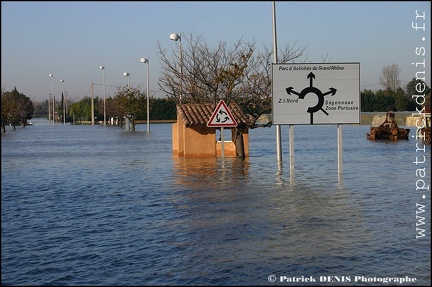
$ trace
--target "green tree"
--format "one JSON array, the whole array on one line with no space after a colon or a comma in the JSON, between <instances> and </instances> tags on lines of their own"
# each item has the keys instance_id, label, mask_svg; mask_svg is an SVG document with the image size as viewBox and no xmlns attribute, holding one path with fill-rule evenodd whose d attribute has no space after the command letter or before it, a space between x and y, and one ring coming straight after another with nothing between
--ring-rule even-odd
<instances>
[{"instance_id":1,"label":"green tree","mask_svg":"<svg viewBox=\"0 0 432 287\"><path fill-rule=\"evenodd\" d=\"M8 123L12 123L14 130L16 129L16 125L20 124L25 127L28 119L31 119L33 114L34 110L33 104L30 98L21 93L14 87L13 91L7 92L2 92L1 109L1 114L2 128ZM6 128L3 128L4 133Z\"/></svg>"},{"instance_id":2,"label":"green tree","mask_svg":"<svg viewBox=\"0 0 432 287\"><path fill-rule=\"evenodd\" d=\"M81 121L90 121L91 119L91 100L93 100L89 97L84 97L83 99L70 105L68 113L76 119L78 119Z\"/></svg>"},{"instance_id":3,"label":"green tree","mask_svg":"<svg viewBox=\"0 0 432 287\"><path fill-rule=\"evenodd\" d=\"M393 94L395 105L395 111L406 111L408 106L409 100L406 96L406 95L403 89L401 88L400 88Z\"/></svg>"},{"instance_id":4,"label":"green tree","mask_svg":"<svg viewBox=\"0 0 432 287\"><path fill-rule=\"evenodd\" d=\"M409 103L408 110L414 111L418 107L420 110L420 106L426 106L429 104L430 107L430 97L428 101L427 97L428 93L430 95L431 91L430 87L423 81L419 79L414 78L407 84L406 91L406 96L409 100Z\"/></svg>"},{"instance_id":5,"label":"green tree","mask_svg":"<svg viewBox=\"0 0 432 287\"><path fill-rule=\"evenodd\" d=\"M395 108L395 99L388 90L384 91L385 90L377 90L375 94L375 103L376 111L387 111L394 110Z\"/></svg>"},{"instance_id":6,"label":"green tree","mask_svg":"<svg viewBox=\"0 0 432 287\"><path fill-rule=\"evenodd\" d=\"M176 101L171 98L166 98L168 99L162 98L163 99L157 98L151 98L150 101L150 119L153 120L175 120L176 118Z\"/></svg>"},{"instance_id":7,"label":"green tree","mask_svg":"<svg viewBox=\"0 0 432 287\"><path fill-rule=\"evenodd\" d=\"M375 95L373 91L364 89L362 93L361 91L361 110L364 112L371 112L375 111L374 101Z\"/></svg>"},{"instance_id":8,"label":"green tree","mask_svg":"<svg viewBox=\"0 0 432 287\"><path fill-rule=\"evenodd\" d=\"M361 94L361 106L363 112L370 112L387 111L395 109L395 100L394 96L387 91L379 90L374 92L370 90L364 90Z\"/></svg>"},{"instance_id":9,"label":"green tree","mask_svg":"<svg viewBox=\"0 0 432 287\"><path fill-rule=\"evenodd\" d=\"M109 123L111 118L116 119L118 119L120 126L122 126L123 114L122 110L118 103L118 101L114 98L110 97L106 99L106 110L107 120ZM103 101L100 101L100 110L104 111L103 110ZM101 116L103 120L103 111Z\"/></svg>"},{"instance_id":10,"label":"green tree","mask_svg":"<svg viewBox=\"0 0 432 287\"><path fill-rule=\"evenodd\" d=\"M146 95L138 89L134 88L125 87L119 88L114 97L119 109L119 115L123 117L123 116L127 118L131 122L132 131L135 131L135 119L139 118L139 117L143 118L143 111L146 104Z\"/></svg>"}]
</instances>

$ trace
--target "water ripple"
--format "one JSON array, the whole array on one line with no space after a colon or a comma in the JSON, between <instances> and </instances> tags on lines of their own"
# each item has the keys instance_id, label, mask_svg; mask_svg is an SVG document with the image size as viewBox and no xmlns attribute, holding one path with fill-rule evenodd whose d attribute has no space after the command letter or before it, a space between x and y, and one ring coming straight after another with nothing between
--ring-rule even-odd
<instances>
[{"instance_id":1,"label":"water ripple","mask_svg":"<svg viewBox=\"0 0 432 287\"><path fill-rule=\"evenodd\" d=\"M290 174L287 149L283 149L284 164L278 166L275 155L274 128L257 129L250 132L250 157L245 159L230 158L220 159L179 158L171 154L171 125L155 125L151 134L126 132L117 128L94 126L38 126L36 119L33 126L2 136L2 285L282 285L266 280L271 273L280 276L342 276L417 277L417 285L430 286L430 219L426 239L415 239L415 204L419 199L415 192L415 145L414 141L386 142L372 142L364 140L367 126L344 126L343 182L339 182L337 175L336 132L334 126L307 126L296 128L295 172ZM425 218L430 218L430 204L425 203ZM289 135L283 126L282 134Z\"/></svg>"}]
</instances>

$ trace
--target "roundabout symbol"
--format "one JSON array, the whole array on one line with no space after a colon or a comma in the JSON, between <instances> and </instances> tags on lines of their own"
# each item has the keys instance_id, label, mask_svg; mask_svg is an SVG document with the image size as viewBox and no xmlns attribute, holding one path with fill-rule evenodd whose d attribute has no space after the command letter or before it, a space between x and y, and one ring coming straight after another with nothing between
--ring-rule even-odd
<instances>
[{"instance_id":1,"label":"roundabout symbol","mask_svg":"<svg viewBox=\"0 0 432 287\"><path fill-rule=\"evenodd\" d=\"M219 122L224 123L228 121L229 120L229 116L228 115L225 111L221 110L219 110L219 111L216 115L216 122L219 123ZM219 115L223 115L223 117L224 117L222 121L221 122L221 117L220 119Z\"/></svg>"},{"instance_id":2,"label":"roundabout symbol","mask_svg":"<svg viewBox=\"0 0 432 287\"><path fill-rule=\"evenodd\" d=\"M291 87L285 89L289 96L290 95L293 94L297 95L299 99L304 99L307 94L312 93L316 94L318 97L318 101L316 105L307 109L307 112L310 113L310 124L313 124L313 113L318 112L316 111L322 110L327 116L329 115L322 107L324 104L324 96L331 94L332 96L335 95L337 90L334 88L329 88L329 92L323 93L318 89L315 87L313 87L313 80L315 76L312 72L308 74L307 78L310 79L310 86L306 88L305 88L299 93L293 90L295 88Z\"/></svg>"}]
</instances>

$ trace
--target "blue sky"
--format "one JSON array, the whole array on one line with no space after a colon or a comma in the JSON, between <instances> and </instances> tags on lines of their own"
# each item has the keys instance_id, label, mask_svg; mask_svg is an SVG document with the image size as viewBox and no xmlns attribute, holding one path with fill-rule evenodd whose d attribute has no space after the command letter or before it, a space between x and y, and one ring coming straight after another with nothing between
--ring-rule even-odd
<instances>
[{"instance_id":1,"label":"blue sky","mask_svg":"<svg viewBox=\"0 0 432 287\"><path fill-rule=\"evenodd\" d=\"M201 35L207 44L216 46L222 40L230 46L240 38L248 42L255 41L258 48L265 46L272 49L273 39L272 1L250 2L190 2L146 1L140 2L114 1L100 2L82 1L60 2L41 2L1 1L1 87L8 92L15 87L33 100L45 100L52 91L52 79L48 75L53 74L56 97L66 88L69 98L77 100L90 95L91 83L95 83L95 96L103 96L101 64L105 66L105 81L107 86L107 96L113 96L117 86L125 86L129 79L122 74L129 71L131 86L146 89L146 65L139 62L142 57L150 58L150 93L157 97L164 97L157 84L160 74L161 63L156 54L156 46L158 42L169 52L178 52L178 43L170 40L169 35L174 32L188 34ZM276 1L277 47L282 48L289 44L298 47L306 46L307 61L317 63L327 56L327 62L360 62L360 89L380 90L379 80L383 67L395 63L402 69L399 76L403 86L414 78L416 73L424 68L412 66L412 62L426 61L426 83L431 87L430 66L430 16L431 6L430 1L382 2L304 2ZM426 26L426 31L415 31L411 26L413 21ZM426 56L416 56L415 47L426 47ZM417 9L418 14L426 13L426 20L415 19Z\"/></svg>"}]
</instances>

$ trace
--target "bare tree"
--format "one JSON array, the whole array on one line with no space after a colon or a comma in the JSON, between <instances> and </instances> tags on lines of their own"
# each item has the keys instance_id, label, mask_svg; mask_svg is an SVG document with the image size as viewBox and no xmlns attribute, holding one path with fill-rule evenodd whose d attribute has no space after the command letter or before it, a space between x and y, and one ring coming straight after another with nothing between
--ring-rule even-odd
<instances>
[{"instance_id":1,"label":"bare tree","mask_svg":"<svg viewBox=\"0 0 432 287\"><path fill-rule=\"evenodd\" d=\"M401 70L398 65L394 63L395 64L385 66L382 70L382 74L380 77L380 84L387 90L389 90L395 92L397 91L401 84L400 80L399 79L399 74Z\"/></svg>"},{"instance_id":2,"label":"bare tree","mask_svg":"<svg viewBox=\"0 0 432 287\"><path fill-rule=\"evenodd\" d=\"M173 47L170 59L158 41L157 45L159 58L163 61L159 86L169 97L173 97L177 103L215 103L222 98L225 102L235 101L246 112L253 116L254 120L249 127L253 128L258 127L256 121L262 114L271 112L271 80L273 56L273 52L265 46L263 51L257 51L255 42L247 43L241 39L236 41L230 49L225 42L221 42L214 48L209 47L203 40L201 36L195 38L192 34L188 37L182 36L182 41L187 43L183 47L181 56ZM296 47L295 43L292 47L288 46L278 52L278 63L284 63L293 62L303 56L306 47Z\"/></svg>"},{"instance_id":3,"label":"bare tree","mask_svg":"<svg viewBox=\"0 0 432 287\"><path fill-rule=\"evenodd\" d=\"M255 118L255 121L263 114L271 113L272 107L272 73L273 51L264 46L262 51L257 51L255 56L251 58L245 72L245 83L242 88L244 92L239 95L240 98L239 103L244 110ZM293 47L287 46L282 50L278 51L277 63L286 63L293 62L304 55L306 47L297 47L294 45Z\"/></svg>"},{"instance_id":4,"label":"bare tree","mask_svg":"<svg viewBox=\"0 0 432 287\"><path fill-rule=\"evenodd\" d=\"M188 46L182 50L182 54L173 51L171 59L168 59L166 53L158 42L158 53L163 63L161 76L159 85L161 89L169 95L174 97L178 103L211 103L223 98L229 101L235 94L235 89L241 82L242 71L246 66L251 53L254 49L253 44L248 44L238 40L230 50L225 42L220 42L216 48L212 48L203 42L202 38L191 35L188 39L183 36L183 42L186 41Z\"/></svg>"}]
</instances>

